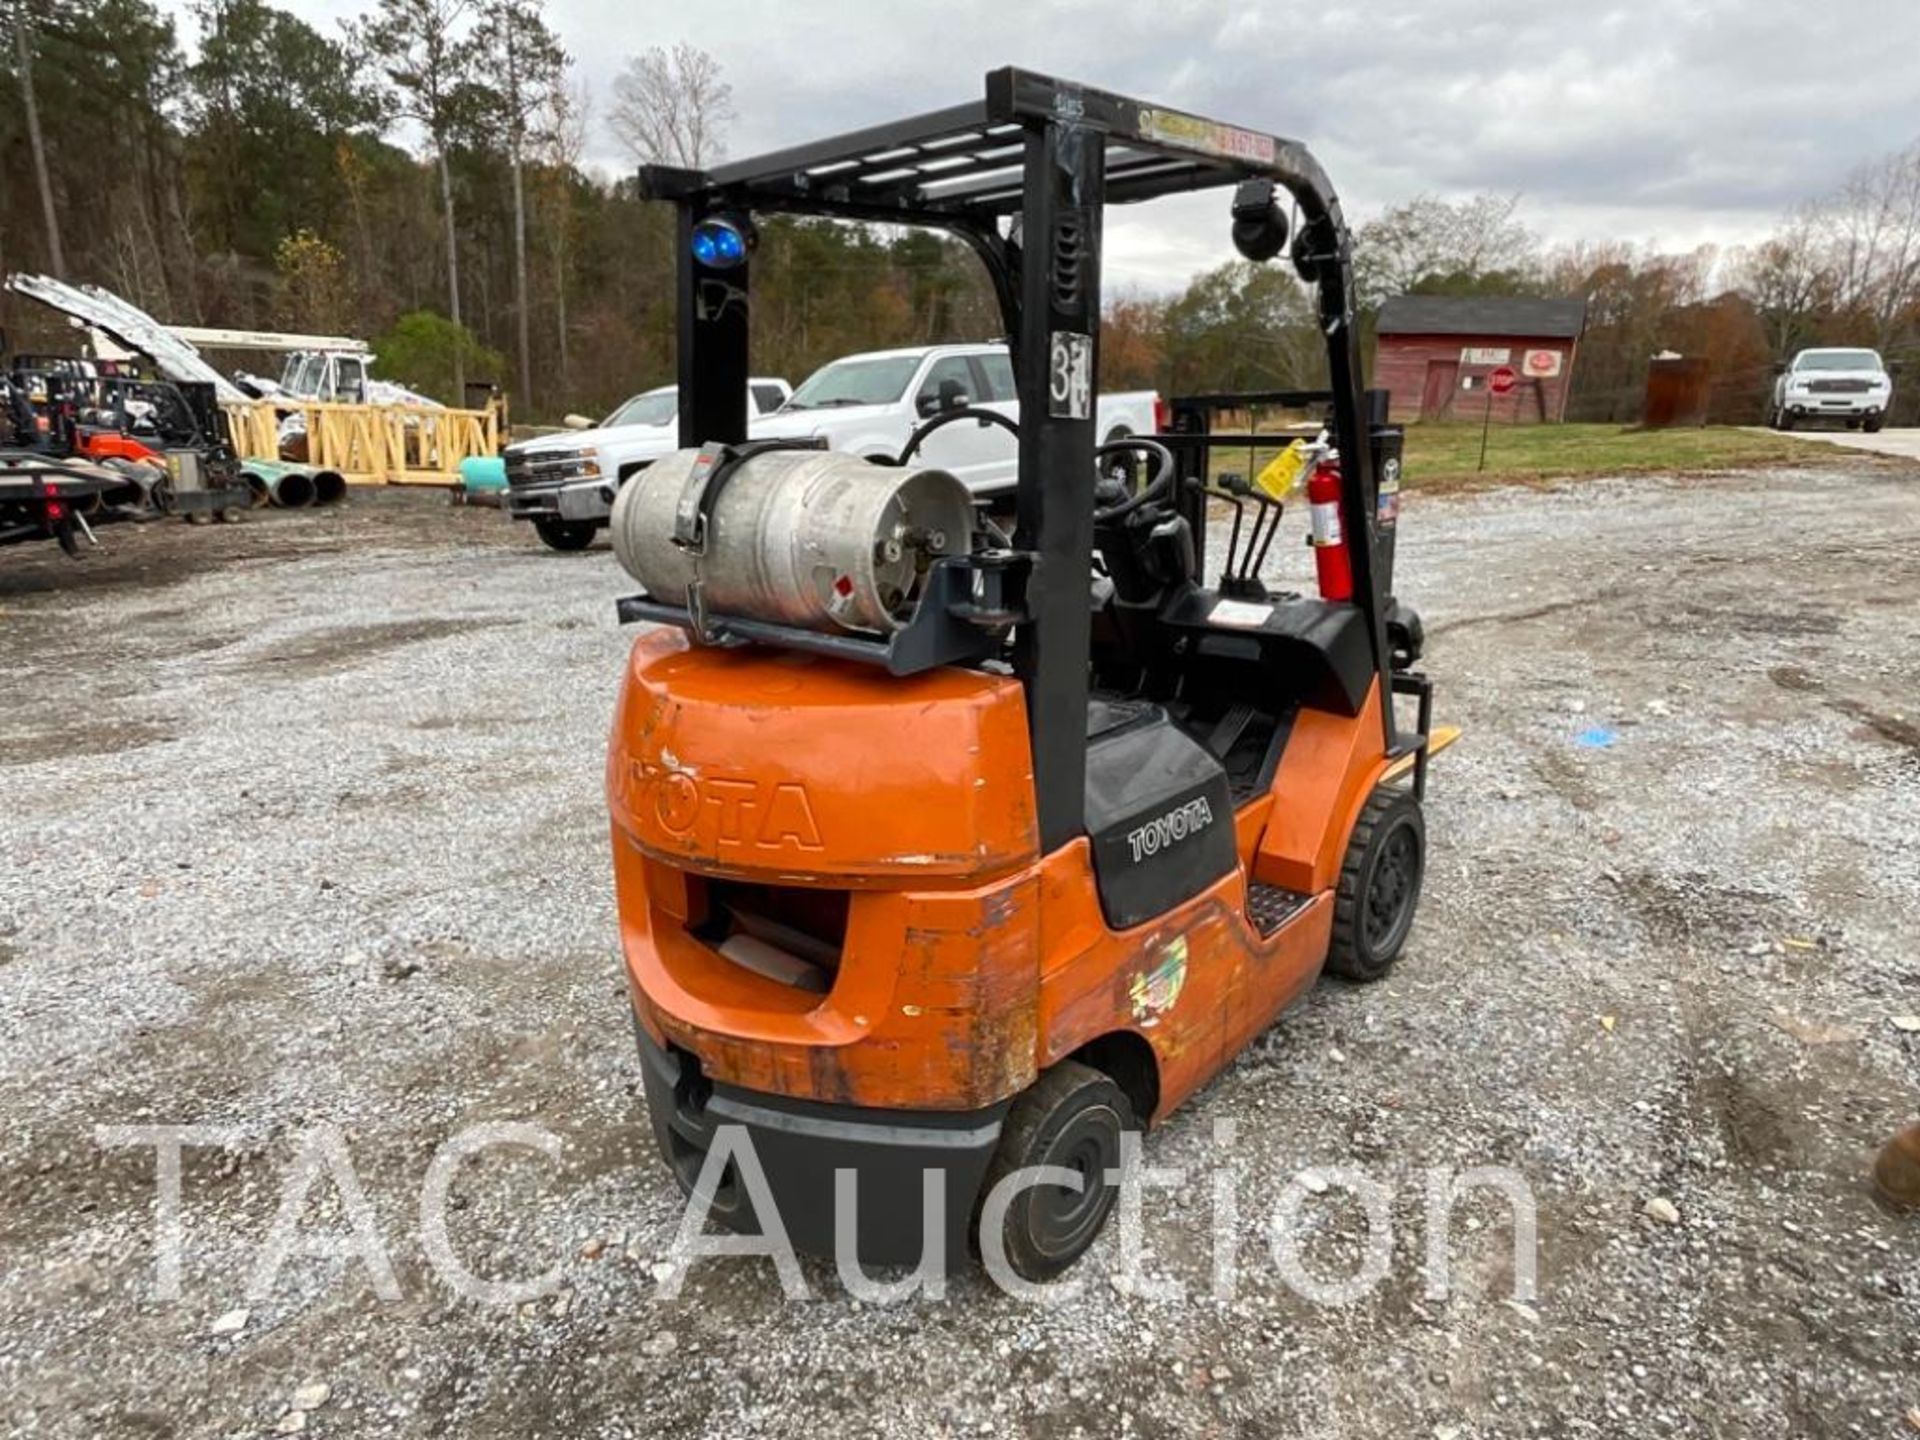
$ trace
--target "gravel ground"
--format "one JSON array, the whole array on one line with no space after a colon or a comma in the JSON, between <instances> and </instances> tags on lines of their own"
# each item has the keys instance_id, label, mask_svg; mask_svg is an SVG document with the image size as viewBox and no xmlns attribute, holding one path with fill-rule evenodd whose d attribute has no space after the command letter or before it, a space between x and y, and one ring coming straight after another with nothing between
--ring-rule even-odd
<instances>
[{"instance_id":1,"label":"gravel ground","mask_svg":"<svg viewBox=\"0 0 1920 1440\"><path fill-rule=\"evenodd\" d=\"M706 1261L669 1302L655 1282L681 1212L644 1129L618 971L599 781L606 721L625 644L609 605L623 585L605 550L555 557L492 512L450 510L427 495L357 495L348 510L106 532L106 554L0 554L0 777L0 1408L8 1435L1147 1436L1899 1435L1920 1421L1920 1229L1875 1207L1862 1180L1874 1146L1919 1111L1920 1039L1896 1023L1920 1012L1920 477L1863 456L1815 471L1587 485L1409 503L1399 589L1426 613L1443 718L1468 727L1432 779L1428 894L1410 952L1384 986L1320 986L1147 1143L1149 1161L1194 1172L1191 1190L1146 1199L1147 1270L1190 1296L1151 1300L1120 1283L1112 1231L1081 1267L1082 1294L1040 1307L959 1276L945 1300L862 1306L809 1262L810 1300L787 1301L764 1261ZM1387 1186L1394 1247L1386 1279L1347 1306L1316 1306L1281 1280L1262 1234L1277 1198L1303 1167L1346 1164ZM262 1299L244 1295L297 1152L334 1125L396 1274L383 1300L360 1261L297 1252ZM475 1121L530 1121L564 1140L557 1159L498 1149L456 1169L451 1236L465 1262L496 1276L561 1272L558 1293L526 1306L459 1299L425 1262L414 1219L434 1148ZM1539 1294L1516 1304L1506 1206L1487 1195L1459 1207L1449 1297L1424 1295L1427 1171L1513 1167L1538 1203ZM232 1144L187 1151L181 1300L155 1300L153 1151L99 1147L96 1125L230 1126ZM1353 1199L1308 1184L1304 1260L1321 1277L1352 1271L1365 1221ZM1234 1178L1240 1280L1230 1299L1211 1296L1209 1169L1224 1159ZM346 1234L337 1188L322 1177L303 1235Z\"/></svg>"}]
</instances>

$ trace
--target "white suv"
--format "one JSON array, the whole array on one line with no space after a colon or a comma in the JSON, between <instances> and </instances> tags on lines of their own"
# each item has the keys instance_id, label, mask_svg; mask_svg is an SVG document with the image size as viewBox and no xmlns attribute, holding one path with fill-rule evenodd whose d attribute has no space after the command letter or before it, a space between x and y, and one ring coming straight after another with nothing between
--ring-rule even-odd
<instances>
[{"instance_id":1,"label":"white suv","mask_svg":"<svg viewBox=\"0 0 1920 1440\"><path fill-rule=\"evenodd\" d=\"M1869 349L1827 348L1801 350L1775 379L1767 422L1775 429L1789 430L1802 421L1829 419L1844 421L1848 427L1874 432L1881 430L1892 399L1892 379L1878 352Z\"/></svg>"}]
</instances>

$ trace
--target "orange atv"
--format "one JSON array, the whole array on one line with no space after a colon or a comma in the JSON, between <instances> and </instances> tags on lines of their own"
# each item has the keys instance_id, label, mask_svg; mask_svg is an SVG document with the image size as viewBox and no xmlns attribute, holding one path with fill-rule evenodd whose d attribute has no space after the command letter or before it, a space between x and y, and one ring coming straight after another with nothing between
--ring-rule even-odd
<instances>
[{"instance_id":1,"label":"orange atv","mask_svg":"<svg viewBox=\"0 0 1920 1440\"><path fill-rule=\"evenodd\" d=\"M1432 690L1418 672L1419 621L1390 598L1401 437L1361 384L1346 228L1322 169L1299 144L1013 69L988 75L984 100L706 172L649 167L642 184L679 213L681 444L622 490L612 519L616 551L646 591L619 602L622 619L654 623L634 644L613 724L607 776L620 921L648 1102L662 1156L722 1222L831 1254L841 1213L865 1262L904 1262L977 1244L1031 1280L1059 1273L1087 1248L1108 1218L1122 1133L1162 1121L1326 970L1362 982L1384 975L1406 943L1421 885ZM1318 479L1337 486L1317 542L1344 548L1345 595L1271 594L1258 565L1279 523L1279 502L1252 485L1215 485L1211 468L1213 404L1178 403L1166 433L1097 446L1093 415L1103 209L1214 186L1231 190L1232 241L1251 260L1287 251L1285 192L1302 215L1290 260L1317 291L1331 384L1319 395L1336 455ZM753 215L771 212L931 226L961 237L983 261L1003 308L1019 418L943 382L896 465L746 435ZM939 463L941 445L989 424L1018 433L1015 492L982 506ZM1217 584L1205 577L1208 519L1233 510L1233 534ZM754 1166L707 1164L727 1126L750 1144ZM852 1171L853 1215L836 1196L836 1171Z\"/></svg>"}]
</instances>

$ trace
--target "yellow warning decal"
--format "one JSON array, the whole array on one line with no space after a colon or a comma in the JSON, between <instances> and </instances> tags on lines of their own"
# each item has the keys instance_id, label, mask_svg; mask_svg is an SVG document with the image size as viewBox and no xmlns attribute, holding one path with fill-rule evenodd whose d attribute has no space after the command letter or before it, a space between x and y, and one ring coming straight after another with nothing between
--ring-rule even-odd
<instances>
[{"instance_id":1,"label":"yellow warning decal","mask_svg":"<svg viewBox=\"0 0 1920 1440\"><path fill-rule=\"evenodd\" d=\"M1272 163L1278 146L1272 136L1245 130L1171 110L1143 108L1140 113L1140 132L1146 138L1213 155L1260 163Z\"/></svg>"}]
</instances>

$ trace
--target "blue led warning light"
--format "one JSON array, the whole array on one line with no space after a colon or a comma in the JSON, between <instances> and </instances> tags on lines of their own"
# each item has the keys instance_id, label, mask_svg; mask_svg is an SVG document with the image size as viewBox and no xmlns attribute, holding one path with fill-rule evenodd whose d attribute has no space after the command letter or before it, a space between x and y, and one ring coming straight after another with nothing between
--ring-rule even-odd
<instances>
[{"instance_id":1,"label":"blue led warning light","mask_svg":"<svg viewBox=\"0 0 1920 1440\"><path fill-rule=\"evenodd\" d=\"M730 269L744 263L751 245L748 231L740 222L725 218L710 218L698 222L692 231L691 248L694 259L702 266L713 269Z\"/></svg>"}]
</instances>

